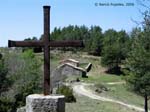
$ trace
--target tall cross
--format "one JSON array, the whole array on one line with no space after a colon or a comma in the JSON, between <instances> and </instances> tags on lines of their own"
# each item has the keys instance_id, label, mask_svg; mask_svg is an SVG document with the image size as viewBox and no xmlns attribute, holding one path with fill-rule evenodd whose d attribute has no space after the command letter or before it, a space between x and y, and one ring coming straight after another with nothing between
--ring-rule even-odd
<instances>
[{"instance_id":1,"label":"tall cross","mask_svg":"<svg viewBox=\"0 0 150 112\"><path fill-rule=\"evenodd\" d=\"M8 47L43 47L44 51L44 86L43 84L44 95L48 95L51 94L50 89L50 47L82 47L84 46L82 41L78 40L74 41L50 41L50 35L49 37L50 31L50 6L43 6L44 12L44 37L42 41L13 41L9 40L8 43Z\"/></svg>"}]
</instances>

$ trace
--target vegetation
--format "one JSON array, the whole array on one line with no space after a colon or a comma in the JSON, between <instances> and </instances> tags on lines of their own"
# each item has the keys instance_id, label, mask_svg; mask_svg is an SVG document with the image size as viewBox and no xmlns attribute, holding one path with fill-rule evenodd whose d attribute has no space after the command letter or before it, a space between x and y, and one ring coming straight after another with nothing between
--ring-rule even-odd
<instances>
[{"instance_id":1,"label":"vegetation","mask_svg":"<svg viewBox=\"0 0 150 112\"><path fill-rule=\"evenodd\" d=\"M97 85L86 87L86 89L89 89L96 92L96 94L102 97L110 98L116 100L121 101L128 104L133 105L135 105L142 108L144 106L143 104L144 100L142 96L135 94L132 90L131 92L128 88L127 90L127 85L125 84L112 84L112 85L110 84L104 83L100 85L98 83L98 87Z\"/></svg>"},{"instance_id":2,"label":"vegetation","mask_svg":"<svg viewBox=\"0 0 150 112\"><path fill-rule=\"evenodd\" d=\"M75 96L77 99L77 103L66 103L66 112L138 112L135 110L129 109L125 107L114 103L104 102L93 99L88 98L84 96L77 95Z\"/></svg>"},{"instance_id":3,"label":"vegetation","mask_svg":"<svg viewBox=\"0 0 150 112\"><path fill-rule=\"evenodd\" d=\"M120 65L121 65L123 60L125 60L126 56L128 52L128 49L129 37L126 33L125 31L116 32L115 30L111 29L109 30L104 33L104 37L105 37L103 41L103 43L102 58L101 63L102 65L108 67L108 68L107 72L110 73L117 74L121 74Z\"/></svg>"},{"instance_id":4,"label":"vegetation","mask_svg":"<svg viewBox=\"0 0 150 112\"><path fill-rule=\"evenodd\" d=\"M87 78L83 78L81 79L89 83L95 83L99 82L103 83L112 82L118 82L123 81L122 78L122 77L114 75L106 74L102 73L104 74L91 75ZM91 74L91 73L90 72L90 74Z\"/></svg>"},{"instance_id":5,"label":"vegetation","mask_svg":"<svg viewBox=\"0 0 150 112\"><path fill-rule=\"evenodd\" d=\"M5 54L3 60L0 61L0 65L1 85L0 91L1 89L0 96L0 108L1 112L15 112L18 107L25 105L25 100L26 96L33 93L37 93L41 92L41 80L42 82L41 75L41 71L40 66L41 68L41 64L40 60L37 59L33 53L32 50L30 50L23 53L16 53L12 52L8 54Z\"/></svg>"},{"instance_id":6,"label":"vegetation","mask_svg":"<svg viewBox=\"0 0 150 112\"><path fill-rule=\"evenodd\" d=\"M36 53L38 53L42 52L42 48L40 47L26 47L22 48L22 50L23 52L28 50L32 50ZM24 41L38 41L37 37L35 37L29 38L31 37L24 39Z\"/></svg>"},{"instance_id":7,"label":"vegetation","mask_svg":"<svg viewBox=\"0 0 150 112\"><path fill-rule=\"evenodd\" d=\"M128 70L127 74L129 74L127 78L127 82L129 83L131 89L137 93L138 94L142 95L145 99L145 112L148 112L148 97L150 97L150 80L149 82L150 76L150 36L149 38L150 32L150 15L147 11L145 14L143 25L143 30L140 32L135 33L134 31L134 36L132 44L131 50L127 59L126 62Z\"/></svg>"},{"instance_id":8,"label":"vegetation","mask_svg":"<svg viewBox=\"0 0 150 112\"><path fill-rule=\"evenodd\" d=\"M50 48L53 49L57 49L65 51L68 50L75 52L78 51L83 51L88 53L89 54L97 56L102 56L102 60L101 63L103 66L108 68L107 72L115 74L120 74L122 73L121 69L121 65L126 58L130 47L130 40L129 36L124 30L118 31L118 32L113 29L110 29L106 31L103 33L101 28L98 26L92 26L89 28L83 25L84 26L77 26L69 25L69 26L61 28L54 28L53 32L50 35L50 39L53 40L83 40L85 45L85 48ZM34 50L34 52L39 52L43 50L40 48L29 48ZM36 37L32 37L34 38L29 38L25 39L25 41L38 40ZM43 37L43 34L40 39L41 41ZM24 48L23 51L27 49L30 49L28 48Z\"/></svg>"},{"instance_id":9,"label":"vegetation","mask_svg":"<svg viewBox=\"0 0 150 112\"><path fill-rule=\"evenodd\" d=\"M7 91L5 90L9 87L10 83L9 79L7 77L8 70L7 67L4 62L4 61L3 57L1 60L0 58L0 93L3 91Z\"/></svg>"},{"instance_id":10,"label":"vegetation","mask_svg":"<svg viewBox=\"0 0 150 112\"><path fill-rule=\"evenodd\" d=\"M104 83L113 82L119 82L124 80L119 76L115 75L111 75L103 72L104 67L101 67L100 62L100 58L98 57L93 57L89 55L86 58L81 55L78 57L80 55L76 54L72 54L71 52L62 53L61 51L61 55L59 55L60 51L57 53L53 51L53 54L51 54L52 60L52 64L58 65L60 59L66 58L71 56L78 59L83 60L80 62L92 62L93 66L92 69L89 74L89 78L83 80L94 83L92 82L101 82L104 84ZM120 112L128 111L135 112L134 110L127 109L126 107L118 106L115 104L104 102L92 100L87 98L76 95L76 99L77 103L72 103L66 104L66 111L76 112L75 107L80 107L79 112L81 111L83 112L92 110L91 111L101 110L101 108L103 112L107 112L108 110L112 112L114 111L115 112L119 111ZM134 94L133 92L129 92L129 91L125 89L125 86L109 86L105 85L109 90L110 91L104 92L103 91L101 95L105 94L106 95L113 98L126 102L130 104L134 104L142 106L142 101L143 101L142 97L139 96ZM3 57L7 58L7 62L8 60L9 62L10 58L15 59L10 61L10 62L8 68L10 68L9 66L12 65L18 64L20 61L20 59L23 60L26 58L26 60L28 60L27 56L31 57L34 59L38 58L38 61L32 61L34 62L38 62L39 64L39 58L40 60L42 56L43 55L39 54L35 57L35 56L32 51L28 51L20 54L8 54L10 55L9 58L5 56ZM7 97L4 97L0 100L4 101L1 104L1 106L9 111L10 107L11 109L13 105L15 100L11 98L14 98L18 100L20 106L23 105L17 97L22 95L20 95L20 94L15 97L14 96L10 97L7 100ZM41 86L40 82L39 80L39 85L36 87ZM11 61L15 62L15 64L10 64L12 63ZM17 80L22 80L21 78L22 76ZM18 84L22 87L20 83L16 84L17 86ZM20 76L20 73L19 73L17 77ZM29 84L29 88L32 87ZM26 92L22 90L21 91L27 93L27 91ZM29 77L30 79L30 75L26 77ZM84 56L86 55L83 52ZM33 88L34 91L36 88ZM28 91L29 94L31 92L29 91ZM24 97L25 94L23 94L23 97ZM23 62L21 61L21 62L19 65ZM10 94L11 94L10 90L9 93ZM11 72L13 70L12 68ZM27 82L27 80L24 81ZM11 85L10 88L12 88ZM38 92L39 91L35 92L38 93ZM112 107L115 106L115 108ZM20 69L19 67L18 70ZM19 89L17 90L20 91ZM108 106L109 104L109 108Z\"/></svg>"},{"instance_id":11,"label":"vegetation","mask_svg":"<svg viewBox=\"0 0 150 112\"><path fill-rule=\"evenodd\" d=\"M0 108L1 112L7 112L10 108L12 104L11 103L9 99L1 96L2 94L2 92L7 91L10 85L11 85L11 81L10 80L7 76L8 76L8 71L7 67L4 62L4 60L1 56L0 63Z\"/></svg>"},{"instance_id":12,"label":"vegetation","mask_svg":"<svg viewBox=\"0 0 150 112\"><path fill-rule=\"evenodd\" d=\"M73 91L70 87L66 86L62 85L64 86L59 87L56 92L57 94L61 94L65 96L65 101L69 103L70 102L76 102L76 99L73 94Z\"/></svg>"}]
</instances>

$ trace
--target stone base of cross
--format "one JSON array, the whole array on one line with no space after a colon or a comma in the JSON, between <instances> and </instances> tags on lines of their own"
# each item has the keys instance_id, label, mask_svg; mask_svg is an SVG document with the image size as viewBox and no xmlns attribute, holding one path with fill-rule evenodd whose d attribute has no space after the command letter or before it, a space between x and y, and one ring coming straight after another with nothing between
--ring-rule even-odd
<instances>
[{"instance_id":1,"label":"stone base of cross","mask_svg":"<svg viewBox=\"0 0 150 112\"><path fill-rule=\"evenodd\" d=\"M34 95L29 95L26 99L26 112L65 112L65 97L62 95L49 95L45 96L36 94L32 94Z\"/></svg>"},{"instance_id":2,"label":"stone base of cross","mask_svg":"<svg viewBox=\"0 0 150 112\"><path fill-rule=\"evenodd\" d=\"M46 96L38 94L33 94L26 97L26 106L24 107L19 108L18 107L17 112L65 112L65 97L62 95L48 95Z\"/></svg>"}]
</instances>

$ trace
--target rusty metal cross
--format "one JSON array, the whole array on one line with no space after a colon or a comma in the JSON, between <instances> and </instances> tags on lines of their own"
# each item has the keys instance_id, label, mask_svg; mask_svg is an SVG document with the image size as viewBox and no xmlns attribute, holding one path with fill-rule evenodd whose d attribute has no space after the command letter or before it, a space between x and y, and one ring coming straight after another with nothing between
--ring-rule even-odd
<instances>
[{"instance_id":1,"label":"rusty metal cross","mask_svg":"<svg viewBox=\"0 0 150 112\"><path fill-rule=\"evenodd\" d=\"M44 51L44 85L43 89L44 91L44 95L48 95L51 94L50 89L50 47L82 47L84 46L82 41L78 40L74 41L50 41L50 35L49 37L50 33L50 6L43 6L44 12L44 37L42 41L13 41L9 40L8 43L8 47L43 47Z\"/></svg>"}]
</instances>

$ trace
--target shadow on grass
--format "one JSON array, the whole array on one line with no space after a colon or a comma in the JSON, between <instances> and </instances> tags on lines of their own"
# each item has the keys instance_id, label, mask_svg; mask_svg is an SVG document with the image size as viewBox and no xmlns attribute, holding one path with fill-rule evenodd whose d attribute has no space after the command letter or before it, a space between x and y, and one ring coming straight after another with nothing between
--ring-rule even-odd
<instances>
[{"instance_id":1,"label":"shadow on grass","mask_svg":"<svg viewBox=\"0 0 150 112\"><path fill-rule=\"evenodd\" d=\"M121 67L117 66L116 67L110 68L105 71L105 73L115 75L123 75L124 74L122 70L121 71Z\"/></svg>"}]
</instances>

